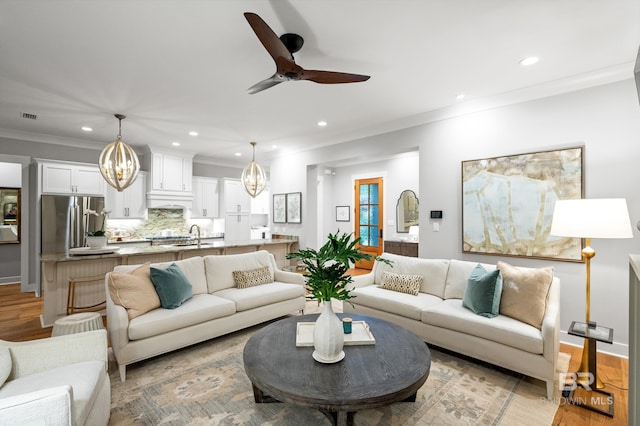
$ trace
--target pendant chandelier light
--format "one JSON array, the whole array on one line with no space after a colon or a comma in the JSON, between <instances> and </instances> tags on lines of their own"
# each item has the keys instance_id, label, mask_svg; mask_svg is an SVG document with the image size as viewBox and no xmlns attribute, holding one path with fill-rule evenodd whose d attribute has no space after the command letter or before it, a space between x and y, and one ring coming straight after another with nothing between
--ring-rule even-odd
<instances>
[{"instance_id":1,"label":"pendant chandelier light","mask_svg":"<svg viewBox=\"0 0 640 426\"><path fill-rule=\"evenodd\" d=\"M121 140L121 121L127 117L121 114L114 115L119 121L119 127L117 139L105 147L100 156L99 161L99 165L101 173L106 182L120 192L132 184L135 180L140 169L138 157L133 149Z\"/></svg>"},{"instance_id":2,"label":"pendant chandelier light","mask_svg":"<svg viewBox=\"0 0 640 426\"><path fill-rule=\"evenodd\" d=\"M249 195L254 198L262 192L266 185L266 174L264 170L255 160L255 150L256 142L249 143L253 146L253 158L251 163L244 168L241 179L244 186Z\"/></svg>"}]
</instances>

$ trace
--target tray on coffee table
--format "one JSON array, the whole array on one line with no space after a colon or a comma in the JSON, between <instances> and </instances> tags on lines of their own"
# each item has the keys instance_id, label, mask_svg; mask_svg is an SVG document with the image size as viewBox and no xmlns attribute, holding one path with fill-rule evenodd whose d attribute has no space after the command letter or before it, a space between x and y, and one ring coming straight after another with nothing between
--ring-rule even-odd
<instances>
[{"instance_id":1,"label":"tray on coffee table","mask_svg":"<svg viewBox=\"0 0 640 426\"><path fill-rule=\"evenodd\" d=\"M348 334L344 334L344 346L361 345L371 345L375 344L375 339L370 330L368 324L364 321L352 321L352 333ZM315 323L313 322L297 322L296 339L296 347L308 347L313 346L313 331Z\"/></svg>"}]
</instances>

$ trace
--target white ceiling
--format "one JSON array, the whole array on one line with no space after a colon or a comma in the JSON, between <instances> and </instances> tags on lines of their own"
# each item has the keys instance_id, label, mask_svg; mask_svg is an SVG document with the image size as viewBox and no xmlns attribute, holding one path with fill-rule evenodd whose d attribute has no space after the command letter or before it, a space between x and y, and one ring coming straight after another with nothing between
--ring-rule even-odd
<instances>
[{"instance_id":1,"label":"white ceiling","mask_svg":"<svg viewBox=\"0 0 640 426\"><path fill-rule=\"evenodd\" d=\"M171 142L179 141L182 149L220 164L242 165L251 154L250 141L258 141L257 157L265 160L279 153L327 145L426 121L436 117L526 97L533 98L631 77L640 41L640 0L414 0L204 0L194 1L100 0L86 1L38 0L0 0L0 136L100 148L115 138L118 128L113 113L127 114L122 130L123 140L136 147L171 148ZM368 82L325 86L307 81L287 82L253 95L244 93L253 84L272 75L276 67L243 16L244 11L258 13L276 33L293 32L304 36L305 46L294 56L301 67L372 75ZM540 63L525 69L518 60L531 55L540 57ZM24 112L38 115L36 121L20 118ZM320 119L329 122L324 129L315 125ZM94 128L92 133L82 132L81 125ZM187 134L193 129L200 133L196 138ZM455 98L460 92L467 95L462 101Z\"/></svg>"}]
</instances>

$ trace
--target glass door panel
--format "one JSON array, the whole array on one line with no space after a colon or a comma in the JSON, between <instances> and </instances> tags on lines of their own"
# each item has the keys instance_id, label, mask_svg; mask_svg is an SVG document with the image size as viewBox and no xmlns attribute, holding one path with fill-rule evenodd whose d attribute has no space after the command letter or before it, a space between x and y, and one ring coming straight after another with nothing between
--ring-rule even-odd
<instances>
[{"instance_id":1,"label":"glass door panel","mask_svg":"<svg viewBox=\"0 0 640 426\"><path fill-rule=\"evenodd\" d=\"M375 178L371 179L356 180L356 201L358 213L356 227L356 238L360 238L360 250L375 256L382 254L382 225L383 221L382 214L382 178ZM355 266L359 268L371 269L373 262L362 262Z\"/></svg>"}]
</instances>

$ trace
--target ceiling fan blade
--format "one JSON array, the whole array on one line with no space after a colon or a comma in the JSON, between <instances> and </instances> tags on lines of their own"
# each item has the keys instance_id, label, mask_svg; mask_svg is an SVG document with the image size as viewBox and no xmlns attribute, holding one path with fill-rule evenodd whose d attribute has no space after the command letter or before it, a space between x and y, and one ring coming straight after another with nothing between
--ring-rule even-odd
<instances>
[{"instance_id":1,"label":"ceiling fan blade","mask_svg":"<svg viewBox=\"0 0 640 426\"><path fill-rule=\"evenodd\" d=\"M362 82L368 80L370 76L355 74L337 72L316 70L302 70L298 75L298 79L311 81L324 84L334 84L347 83Z\"/></svg>"},{"instance_id":2,"label":"ceiling fan blade","mask_svg":"<svg viewBox=\"0 0 640 426\"><path fill-rule=\"evenodd\" d=\"M256 14L248 12L243 14L260 41L275 62L280 57L287 59L293 62L293 57L280 39L266 23Z\"/></svg>"},{"instance_id":3,"label":"ceiling fan blade","mask_svg":"<svg viewBox=\"0 0 640 426\"><path fill-rule=\"evenodd\" d=\"M245 91L249 94L254 94L274 86L288 80L281 75L276 73L271 77L255 84Z\"/></svg>"}]
</instances>

